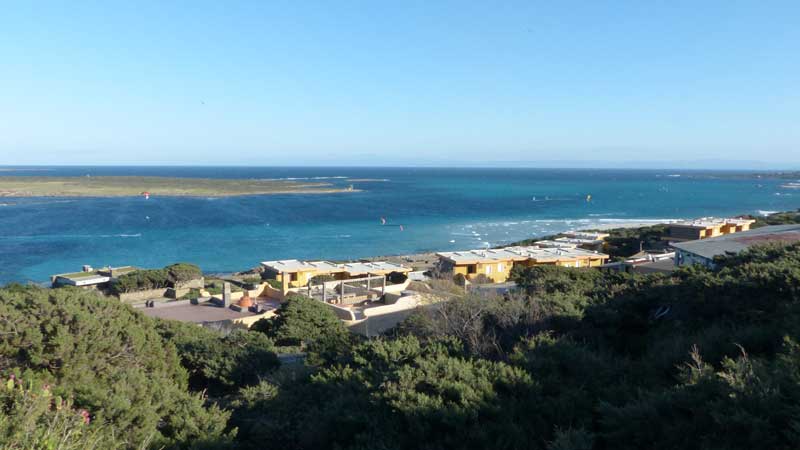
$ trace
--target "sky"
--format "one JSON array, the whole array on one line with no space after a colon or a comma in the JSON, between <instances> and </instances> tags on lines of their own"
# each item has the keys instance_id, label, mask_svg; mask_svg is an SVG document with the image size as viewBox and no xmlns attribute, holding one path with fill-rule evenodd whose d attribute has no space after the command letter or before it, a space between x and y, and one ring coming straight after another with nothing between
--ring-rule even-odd
<instances>
[{"instance_id":1,"label":"sky","mask_svg":"<svg viewBox=\"0 0 800 450\"><path fill-rule=\"evenodd\" d=\"M800 3L796 1L542 1L466 2L446 1L138 1L24 2L0 0L0 165L66 164L267 165L427 165L556 166L792 168L800 168Z\"/></svg>"}]
</instances>

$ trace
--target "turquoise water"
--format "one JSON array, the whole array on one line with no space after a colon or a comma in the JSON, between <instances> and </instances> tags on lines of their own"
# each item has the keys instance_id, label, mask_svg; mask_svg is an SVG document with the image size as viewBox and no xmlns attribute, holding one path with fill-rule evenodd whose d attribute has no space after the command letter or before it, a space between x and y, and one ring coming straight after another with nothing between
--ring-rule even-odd
<instances>
[{"instance_id":1,"label":"turquoise water","mask_svg":"<svg viewBox=\"0 0 800 450\"><path fill-rule=\"evenodd\" d=\"M83 264L158 267L177 261L197 262L207 273L244 270L268 259L346 259L377 255L476 248L597 224L790 210L800 208L800 192L781 187L782 181L742 177L728 172L621 170L383 168L271 168L249 167L225 168L193 167L61 167L37 172L11 171L1 175L67 176L72 175L139 175L224 178L314 179L342 186L353 184L363 192L317 195L282 195L221 198L80 198L0 198L0 283L12 281L44 281L53 273L79 270ZM384 181L352 182L348 178L380 179Z\"/></svg>"}]
</instances>

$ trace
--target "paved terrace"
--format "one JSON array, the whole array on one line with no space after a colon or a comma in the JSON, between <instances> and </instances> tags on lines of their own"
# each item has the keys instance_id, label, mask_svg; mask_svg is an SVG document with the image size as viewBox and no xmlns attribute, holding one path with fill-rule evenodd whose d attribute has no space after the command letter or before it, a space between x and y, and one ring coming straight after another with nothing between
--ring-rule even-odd
<instances>
[{"instance_id":1,"label":"paved terrace","mask_svg":"<svg viewBox=\"0 0 800 450\"><path fill-rule=\"evenodd\" d=\"M197 323L214 322L239 319L261 314L265 311L275 310L279 308L280 302L274 300L262 299L258 299L257 302L262 308L262 313L254 313L246 309L239 312L229 308L219 306L210 301L205 301L195 305L186 301L162 303L150 308L144 308L138 309L147 316L163 319Z\"/></svg>"}]
</instances>

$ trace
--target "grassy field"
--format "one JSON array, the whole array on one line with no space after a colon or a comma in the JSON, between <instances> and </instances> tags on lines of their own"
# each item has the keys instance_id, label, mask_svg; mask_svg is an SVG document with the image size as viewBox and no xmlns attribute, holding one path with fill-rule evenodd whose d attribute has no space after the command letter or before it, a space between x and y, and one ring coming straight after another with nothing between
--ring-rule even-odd
<instances>
[{"instance_id":1,"label":"grassy field","mask_svg":"<svg viewBox=\"0 0 800 450\"><path fill-rule=\"evenodd\" d=\"M181 196L218 197L248 195L283 194L291 193L320 194L351 191L348 189L336 187L326 183L310 183L281 180L253 180L147 177L109 176L93 177L61 177L14 176L0 178L0 197L113 197L138 196L145 192L149 192L151 196Z\"/></svg>"}]
</instances>

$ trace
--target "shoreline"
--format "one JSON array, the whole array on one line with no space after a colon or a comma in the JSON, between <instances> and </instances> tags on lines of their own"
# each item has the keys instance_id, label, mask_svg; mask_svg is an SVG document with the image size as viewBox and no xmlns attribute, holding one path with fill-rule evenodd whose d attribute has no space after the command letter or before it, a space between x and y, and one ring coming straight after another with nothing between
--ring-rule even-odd
<instances>
[{"instance_id":1,"label":"shoreline","mask_svg":"<svg viewBox=\"0 0 800 450\"><path fill-rule=\"evenodd\" d=\"M88 177L37 177L33 176L15 177L0 177L0 198L112 198L150 196L167 197L210 197L214 198L242 196L300 194L325 194L361 192L351 186L345 187L337 187L327 182L301 182L286 180L230 179L156 177L110 176Z\"/></svg>"}]
</instances>

